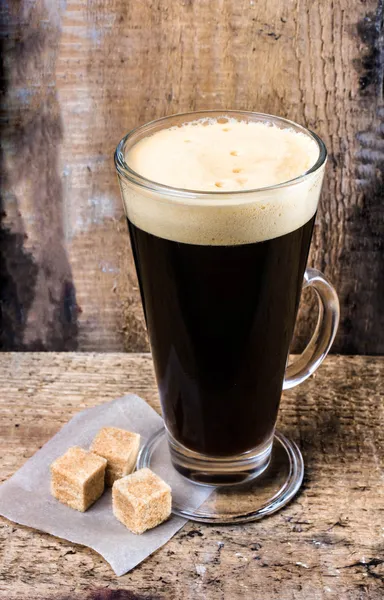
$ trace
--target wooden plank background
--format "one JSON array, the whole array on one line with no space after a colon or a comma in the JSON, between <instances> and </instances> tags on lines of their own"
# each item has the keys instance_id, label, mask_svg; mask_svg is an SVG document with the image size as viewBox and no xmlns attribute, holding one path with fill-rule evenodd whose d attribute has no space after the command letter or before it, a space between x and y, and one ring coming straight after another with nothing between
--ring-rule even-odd
<instances>
[{"instance_id":1,"label":"wooden plank background","mask_svg":"<svg viewBox=\"0 0 384 600\"><path fill-rule=\"evenodd\" d=\"M255 110L283 115L310 127L323 137L331 154L309 262L332 278L342 301L342 321L334 351L352 353L384 353L383 235L384 107L383 96L383 0L323 0L317 3L310 0L142 0L10 0L1 3L1 158L2 176L0 254L1 349L143 351L147 346L137 286L112 159L117 141L133 126L161 116L185 110L227 108ZM308 338L315 314L311 298L305 296L296 338L295 350Z\"/></svg>"}]
</instances>

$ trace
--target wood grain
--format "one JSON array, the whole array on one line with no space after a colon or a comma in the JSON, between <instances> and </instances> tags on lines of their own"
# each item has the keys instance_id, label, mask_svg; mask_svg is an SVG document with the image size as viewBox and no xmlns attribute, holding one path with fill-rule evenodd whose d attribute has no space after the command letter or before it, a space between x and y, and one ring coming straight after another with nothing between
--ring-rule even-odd
<instances>
[{"instance_id":1,"label":"wood grain","mask_svg":"<svg viewBox=\"0 0 384 600\"><path fill-rule=\"evenodd\" d=\"M94 0L11 0L0 5L1 37L5 57L2 78L3 155L2 232L0 237L2 326L1 345L4 349L146 350L147 346L139 295L111 156L118 141L131 127L160 116L186 110L238 108L282 114L315 130L325 139L330 155L326 184L314 234L310 263L321 269L332 279L341 297L342 319L334 350L346 353L383 353L384 212L381 207L383 191L383 53L382 48L383 0L312 2L308 0L213 0L209 2L160 0L137 2ZM312 297L305 295L294 348L302 347L313 324L315 313Z\"/></svg>"},{"instance_id":2,"label":"wood grain","mask_svg":"<svg viewBox=\"0 0 384 600\"><path fill-rule=\"evenodd\" d=\"M279 513L257 523L240 526L206 526L190 523L161 549L127 575L117 579L105 561L91 550L12 523L4 519L0 519L0 598L6 600L139 600L160 599L215 600L249 598L253 600L381 600L384 591L383 490L381 475L384 455L383 358L333 356L327 359L316 375L299 387L283 395L279 427L299 443L304 455L307 472L302 490L295 500ZM138 393L155 408L160 409L149 355L49 353L2 353L0 357L0 450L1 454L0 479L5 480L76 412L130 392Z\"/></svg>"}]
</instances>

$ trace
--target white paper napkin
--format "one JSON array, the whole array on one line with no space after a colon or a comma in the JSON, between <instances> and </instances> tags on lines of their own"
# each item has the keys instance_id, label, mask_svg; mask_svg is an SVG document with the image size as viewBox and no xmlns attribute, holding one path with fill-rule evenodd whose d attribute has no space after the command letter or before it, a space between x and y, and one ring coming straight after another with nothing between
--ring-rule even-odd
<instances>
[{"instance_id":1,"label":"white paper napkin","mask_svg":"<svg viewBox=\"0 0 384 600\"><path fill-rule=\"evenodd\" d=\"M76 415L18 471L0 487L0 514L14 522L44 531L72 542L88 546L102 555L109 562L118 577L130 570L164 544L185 524L186 520L172 515L170 519L156 528L141 535L135 535L128 530L113 516L111 502L111 492L109 488L100 499L85 513L78 512L60 503L50 495L50 464L70 447L76 445L88 449L93 438L100 428L106 426L114 426L140 433L142 437L142 444L155 432L162 427L162 419L145 401L134 395L128 395L97 407L85 410ZM167 447L162 443L158 460L162 462L161 475L179 496L188 498L188 504L195 508L199 507L210 494L211 489L193 485L182 477L171 467Z\"/></svg>"}]
</instances>

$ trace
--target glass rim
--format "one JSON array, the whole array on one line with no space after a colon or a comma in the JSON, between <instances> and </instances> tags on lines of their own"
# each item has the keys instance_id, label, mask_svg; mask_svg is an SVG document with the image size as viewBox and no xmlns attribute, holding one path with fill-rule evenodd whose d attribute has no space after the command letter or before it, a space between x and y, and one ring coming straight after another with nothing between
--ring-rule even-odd
<instances>
[{"instance_id":1,"label":"glass rim","mask_svg":"<svg viewBox=\"0 0 384 600\"><path fill-rule=\"evenodd\" d=\"M117 146L114 156L116 170L120 176L144 189L169 197L188 199L197 201L209 198L219 200L229 196L246 199L250 195L268 192L297 185L319 170L325 164L327 157L327 149L321 138L311 130L293 121L279 116L254 111L236 110L202 110L177 113L159 118L133 128L122 138ZM196 116L196 120L205 116L209 118L215 116L224 118L229 117L242 116L248 116L259 117L265 120L273 120L295 128L313 139L319 148L319 156L312 167L295 178L273 185L243 190L226 191L214 190L207 191L186 189L174 187L151 180L131 169L125 160L125 149L127 144L135 135L151 131L156 125L179 118Z\"/></svg>"}]
</instances>

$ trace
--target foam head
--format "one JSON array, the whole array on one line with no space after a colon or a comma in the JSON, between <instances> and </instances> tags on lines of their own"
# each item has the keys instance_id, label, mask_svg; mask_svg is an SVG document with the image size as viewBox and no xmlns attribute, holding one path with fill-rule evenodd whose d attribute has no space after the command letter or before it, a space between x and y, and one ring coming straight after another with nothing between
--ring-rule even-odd
<instances>
[{"instance_id":1,"label":"foam head","mask_svg":"<svg viewBox=\"0 0 384 600\"><path fill-rule=\"evenodd\" d=\"M124 206L128 217L133 224L143 230L163 238L180 242L203 245L233 245L257 242L278 237L297 229L310 220L316 211L323 177L325 160L319 161L320 147L314 136L294 124L274 117L253 120L224 115L190 120L173 125L172 117L160 121L158 130L143 135L125 148L124 161L136 175L132 178L126 177L119 170Z\"/></svg>"}]
</instances>

